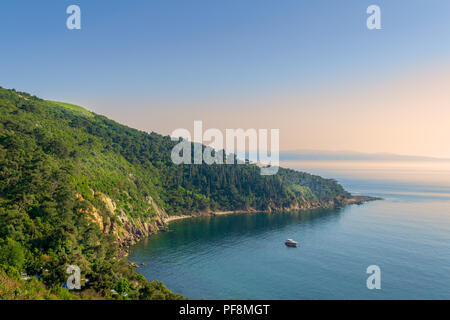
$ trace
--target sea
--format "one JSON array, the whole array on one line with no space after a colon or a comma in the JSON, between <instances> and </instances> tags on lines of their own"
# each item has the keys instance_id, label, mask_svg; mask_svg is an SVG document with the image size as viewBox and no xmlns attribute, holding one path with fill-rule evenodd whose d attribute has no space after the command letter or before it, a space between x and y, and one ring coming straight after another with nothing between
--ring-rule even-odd
<instances>
[{"instance_id":1,"label":"sea","mask_svg":"<svg viewBox=\"0 0 450 320\"><path fill-rule=\"evenodd\" d=\"M443 161L408 162L370 161L289 161L282 166L335 179L353 194L380 197L384 199L332 210L328 209L289 213L268 213L236 214L186 219L170 222L169 231L153 235L133 246L129 258L140 266L137 270L149 280L160 280L171 290L192 299L290 299L450 299L450 163ZM289 238L298 241L298 248L286 247L284 241Z\"/></svg>"}]
</instances>

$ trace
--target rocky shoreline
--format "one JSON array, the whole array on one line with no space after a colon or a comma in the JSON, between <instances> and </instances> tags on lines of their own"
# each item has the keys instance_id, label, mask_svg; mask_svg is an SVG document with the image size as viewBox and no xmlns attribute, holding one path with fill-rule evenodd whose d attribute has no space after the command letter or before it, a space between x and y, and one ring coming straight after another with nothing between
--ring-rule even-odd
<instances>
[{"instance_id":1,"label":"rocky shoreline","mask_svg":"<svg viewBox=\"0 0 450 320\"><path fill-rule=\"evenodd\" d=\"M184 219L206 216L214 216L236 214L245 214L261 212L271 212L276 213L289 212L304 211L308 210L334 208L343 207L354 204L359 205L370 201L383 200L381 198L366 196L354 196L347 198L337 198L331 201L325 203L321 202L309 202L302 205L297 204L286 208L270 208L267 210L257 210L253 208L249 208L245 210L225 211L211 211L194 213L182 215L177 215L169 216L166 213L164 217L158 217L151 223L139 223L140 226L132 225L125 226L129 231L126 239L119 239L119 243L121 247L121 251L124 256L128 255L128 251L130 247L139 241L155 233L167 230L171 222Z\"/></svg>"},{"instance_id":2,"label":"rocky shoreline","mask_svg":"<svg viewBox=\"0 0 450 320\"><path fill-rule=\"evenodd\" d=\"M382 200L382 198L367 196L353 196L350 198L346 198L335 200L334 203L331 202L325 205L313 205L302 207L292 206L294 207L267 210L267 211L272 212L289 212L311 210L325 208L340 207L355 204L360 205L366 202L374 201L378 200ZM225 211L211 212L199 213L183 215L169 216L162 221L167 225L171 222L184 219L205 216L214 216L234 214L244 214L260 212L265 212L266 210L258 210L251 208L247 210Z\"/></svg>"}]
</instances>

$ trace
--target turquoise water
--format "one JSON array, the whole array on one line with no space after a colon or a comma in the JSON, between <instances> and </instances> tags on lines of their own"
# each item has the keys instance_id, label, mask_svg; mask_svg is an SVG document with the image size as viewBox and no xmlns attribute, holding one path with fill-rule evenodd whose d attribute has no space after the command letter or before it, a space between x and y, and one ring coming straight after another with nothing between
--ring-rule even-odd
<instances>
[{"instance_id":1,"label":"turquoise water","mask_svg":"<svg viewBox=\"0 0 450 320\"><path fill-rule=\"evenodd\" d=\"M197 218L170 223L170 231L155 235L135 246L130 255L132 262L147 264L137 270L150 280L161 280L172 290L193 299L442 299L450 299L450 180L441 178L450 173L444 167L442 172L436 173L433 165L428 171L422 167L409 170L407 175L395 168L377 167L376 172L364 165L359 169L332 165L316 167L294 162L288 166L331 177L335 177L351 192L382 197L386 200L351 206L338 210L320 210L298 213L273 214L265 213ZM366 268L370 265L378 265L381 269L381 290L369 290L366 286ZM292 238L300 242L299 248L288 248L283 243L286 238Z\"/></svg>"}]
</instances>

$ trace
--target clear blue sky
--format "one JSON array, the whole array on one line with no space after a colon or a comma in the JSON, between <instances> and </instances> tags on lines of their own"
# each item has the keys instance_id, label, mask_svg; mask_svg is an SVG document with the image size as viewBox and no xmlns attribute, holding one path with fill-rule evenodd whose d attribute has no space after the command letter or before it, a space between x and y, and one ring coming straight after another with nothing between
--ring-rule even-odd
<instances>
[{"instance_id":1,"label":"clear blue sky","mask_svg":"<svg viewBox=\"0 0 450 320\"><path fill-rule=\"evenodd\" d=\"M201 101L248 99L262 94L312 90L328 85L362 81L367 78L380 79L432 61L450 61L450 1L446 0L316 0L312 1L290 0L136 0L126 1L2 0L0 6L0 86L30 92L41 97L89 105L96 111L142 129L165 131L171 131L149 118L148 127L141 121L147 107L156 108L157 103L168 107L187 108ZM66 7L72 4L80 5L82 12L82 31L66 30ZM379 4L382 10L382 30L370 31L366 28L366 8L371 4Z\"/></svg>"}]
</instances>

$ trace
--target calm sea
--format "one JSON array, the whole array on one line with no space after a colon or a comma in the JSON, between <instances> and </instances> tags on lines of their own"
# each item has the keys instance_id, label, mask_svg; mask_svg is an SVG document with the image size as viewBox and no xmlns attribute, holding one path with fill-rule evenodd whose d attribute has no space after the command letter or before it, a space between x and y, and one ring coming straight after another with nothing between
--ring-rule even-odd
<instances>
[{"instance_id":1,"label":"calm sea","mask_svg":"<svg viewBox=\"0 0 450 320\"><path fill-rule=\"evenodd\" d=\"M265 213L198 218L178 221L171 223L169 232L157 234L134 246L129 258L142 266L137 270L150 280L161 280L173 291L195 299L450 299L450 163L348 162L290 162L283 165L338 180L345 188L353 193L383 197L385 200L350 206L337 210L321 210L298 213L275 214ZM366 270L369 265L378 265L381 270L381 290L369 290L366 286L367 277ZM288 248L283 244L286 238L296 239L300 244L298 248Z\"/></svg>"}]
</instances>

